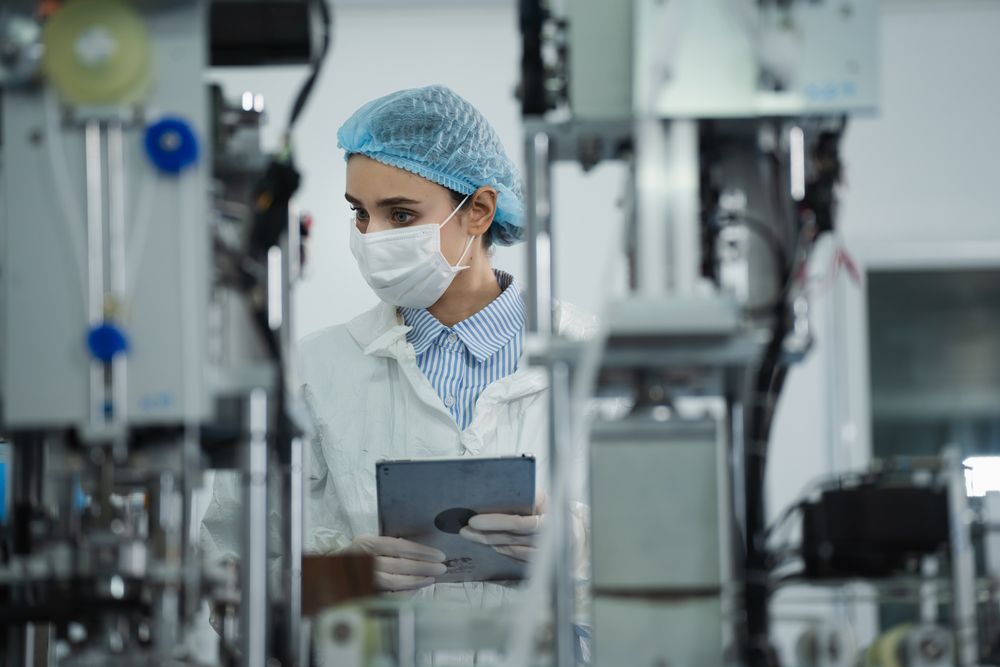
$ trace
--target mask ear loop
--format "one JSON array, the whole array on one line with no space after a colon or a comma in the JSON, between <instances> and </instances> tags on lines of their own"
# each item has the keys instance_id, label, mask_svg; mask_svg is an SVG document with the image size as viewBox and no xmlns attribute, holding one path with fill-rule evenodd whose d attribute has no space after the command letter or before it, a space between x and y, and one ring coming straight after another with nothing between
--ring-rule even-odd
<instances>
[{"instance_id":1,"label":"mask ear loop","mask_svg":"<svg viewBox=\"0 0 1000 667\"><path fill-rule=\"evenodd\" d=\"M465 197L462 201L451 213L439 226L439 229L443 228L457 213L468 200L472 196L470 194L465 196Z\"/></svg>"},{"instance_id":2,"label":"mask ear loop","mask_svg":"<svg viewBox=\"0 0 1000 667\"><path fill-rule=\"evenodd\" d=\"M467 266L461 266L471 248L473 243L477 237L475 236L470 236L464 251L457 263L451 267L454 270L458 271L470 268ZM452 212L445 221L439 225L439 230L443 228L457 213L468 200L472 196L469 193L462 201Z\"/></svg>"}]
</instances>

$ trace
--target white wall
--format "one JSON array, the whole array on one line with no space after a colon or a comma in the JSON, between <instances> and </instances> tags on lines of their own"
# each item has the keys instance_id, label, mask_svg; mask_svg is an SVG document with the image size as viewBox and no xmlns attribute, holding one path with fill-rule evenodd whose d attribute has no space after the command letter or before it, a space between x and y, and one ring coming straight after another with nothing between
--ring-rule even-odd
<instances>
[{"instance_id":1,"label":"white wall","mask_svg":"<svg viewBox=\"0 0 1000 667\"><path fill-rule=\"evenodd\" d=\"M983 0L890 0L883 2L882 55L882 103L878 118L852 120L844 146L847 185L844 191L841 228L847 248L863 256L884 248L913 243L1000 240L1000 178L996 172L1000 150L1000 84L994 72L1000 60L1000 3ZM837 364L852 364L863 352L856 340L857 321L837 322L844 334L852 334L844 357L832 365L828 325L829 299L817 300L818 345L812 359L791 373L776 425L772 463L771 507L776 508L792 500L799 487L795 482L826 471L835 453L809 456L827 437L847 448L841 423L831 422L828 407L835 404L831 374L849 375L849 369ZM865 437L867 415L850 414L846 440ZM842 280L846 300L857 301L862 289ZM816 424L824 424L836 430L816 438ZM849 395L861 390L856 386L844 388ZM839 458L848 461L850 450ZM865 378L850 378L855 384Z\"/></svg>"},{"instance_id":2,"label":"white wall","mask_svg":"<svg viewBox=\"0 0 1000 667\"><path fill-rule=\"evenodd\" d=\"M343 198L345 168L335 137L337 128L356 108L375 97L398 89L440 83L451 87L483 111L494 125L510 156L522 165L520 107L513 94L519 77L520 43L514 1L411 9L386 7L360 8L355 4L335 14L335 43L325 70L296 131L298 163L306 178L297 200L302 208L313 213L316 220L307 277L296 292L296 324L298 336L348 319L376 302L360 276L348 247L348 208ZM555 172L558 203L556 225L566 242L559 247L559 275L564 299L596 311L601 272L592 270L596 258L603 259L615 218L614 200L620 190L622 169L606 164L585 178L574 165L559 165ZM305 74L302 68L219 70L212 74L232 96L248 90L264 94L269 118L264 142L275 145L288 115L287 105ZM495 265L522 274L524 247L498 248Z\"/></svg>"},{"instance_id":3,"label":"white wall","mask_svg":"<svg viewBox=\"0 0 1000 667\"><path fill-rule=\"evenodd\" d=\"M886 255L892 248L939 246L1000 239L1000 182L996 168L1000 147L1000 85L994 71L1000 60L1000 3L983 0L882 0L882 103L878 118L852 119L844 147L847 181L840 224L845 244L859 258ZM814 303L817 345L811 357L791 373L779 409L773 435L769 471L769 506L772 516L796 499L807 482L831 471L862 467L870 454L864 298L863 289L844 278L835 292L826 293ZM782 620L778 634L789 640L802 625L786 619L828 613L831 606L791 601L823 599L816 591L796 590L783 595L775 609ZM874 634L874 609L869 605L843 605L840 620L849 622L863 644Z\"/></svg>"}]
</instances>

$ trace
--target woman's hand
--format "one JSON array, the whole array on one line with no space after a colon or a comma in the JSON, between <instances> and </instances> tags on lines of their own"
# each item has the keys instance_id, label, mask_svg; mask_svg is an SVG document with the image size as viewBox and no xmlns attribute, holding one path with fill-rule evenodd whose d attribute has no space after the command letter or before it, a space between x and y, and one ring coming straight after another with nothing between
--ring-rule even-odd
<instances>
[{"instance_id":1,"label":"woman's hand","mask_svg":"<svg viewBox=\"0 0 1000 667\"><path fill-rule=\"evenodd\" d=\"M541 492L536 504L535 514L526 516L503 514L482 514L473 516L467 525L461 529L460 535L467 540L492 547L497 552L517 560L525 562L530 561L536 550L535 539L544 521L546 498Z\"/></svg>"},{"instance_id":2,"label":"woman's hand","mask_svg":"<svg viewBox=\"0 0 1000 667\"><path fill-rule=\"evenodd\" d=\"M355 538L348 550L375 556L375 585L379 591L392 591L413 590L433 585L435 576L444 575L447 569L444 563L446 556L441 551L405 539L382 536L363 535Z\"/></svg>"},{"instance_id":3,"label":"woman's hand","mask_svg":"<svg viewBox=\"0 0 1000 667\"><path fill-rule=\"evenodd\" d=\"M470 541L490 546L499 553L520 561L527 562L532 558L536 549L535 544L536 535L542 526L543 515L539 514L526 516L501 514L482 514L471 517L467 526L461 529L460 535Z\"/></svg>"}]
</instances>

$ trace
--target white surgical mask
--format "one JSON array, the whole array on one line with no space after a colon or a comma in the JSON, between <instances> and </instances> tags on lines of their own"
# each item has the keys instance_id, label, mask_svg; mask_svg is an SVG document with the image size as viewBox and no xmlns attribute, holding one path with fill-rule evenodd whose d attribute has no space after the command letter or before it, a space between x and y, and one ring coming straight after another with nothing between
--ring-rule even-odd
<instances>
[{"instance_id":1,"label":"white surgical mask","mask_svg":"<svg viewBox=\"0 0 1000 667\"><path fill-rule=\"evenodd\" d=\"M460 265L469 252L476 237L470 237L463 254L455 266L451 266L440 251L440 231L456 214L469 197L465 198L440 225L429 224L364 234L352 223L350 247L364 278L380 299L392 305L419 308L426 308L432 305L443 295L458 273L469 267Z\"/></svg>"}]
</instances>

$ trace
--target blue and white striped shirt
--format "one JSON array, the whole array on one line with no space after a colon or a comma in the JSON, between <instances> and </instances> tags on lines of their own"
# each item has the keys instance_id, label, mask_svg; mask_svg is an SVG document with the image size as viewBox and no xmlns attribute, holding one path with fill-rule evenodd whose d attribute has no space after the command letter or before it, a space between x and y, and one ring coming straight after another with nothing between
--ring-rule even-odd
<instances>
[{"instance_id":1,"label":"blue and white striped shirt","mask_svg":"<svg viewBox=\"0 0 1000 667\"><path fill-rule=\"evenodd\" d=\"M425 309L403 307L399 309L405 324L411 327L406 336L415 349L417 365L427 378L461 429L465 430L471 423L476 403L481 393L492 383L515 372L524 345L525 306L510 274L495 270L502 293L482 310L450 328L445 326Z\"/></svg>"}]
</instances>

